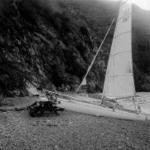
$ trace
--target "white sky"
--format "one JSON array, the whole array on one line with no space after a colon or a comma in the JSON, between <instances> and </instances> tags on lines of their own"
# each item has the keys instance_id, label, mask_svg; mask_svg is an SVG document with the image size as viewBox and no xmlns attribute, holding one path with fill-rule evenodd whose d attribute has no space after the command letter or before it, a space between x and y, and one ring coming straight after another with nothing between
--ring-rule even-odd
<instances>
[{"instance_id":1,"label":"white sky","mask_svg":"<svg viewBox=\"0 0 150 150\"><path fill-rule=\"evenodd\" d=\"M141 8L146 10L150 10L150 0L128 0L135 4L139 6ZM111 1L120 1L118 0L108 0Z\"/></svg>"}]
</instances>

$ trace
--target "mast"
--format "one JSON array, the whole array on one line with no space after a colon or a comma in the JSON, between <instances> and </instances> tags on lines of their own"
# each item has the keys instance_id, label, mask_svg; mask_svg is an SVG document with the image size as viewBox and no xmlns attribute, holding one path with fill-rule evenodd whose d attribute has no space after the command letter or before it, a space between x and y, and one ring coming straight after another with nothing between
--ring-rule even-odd
<instances>
[{"instance_id":1,"label":"mast","mask_svg":"<svg viewBox=\"0 0 150 150\"><path fill-rule=\"evenodd\" d=\"M135 95L135 89L133 75L132 53L132 8L131 3L127 0L128 1L123 1L120 6L119 15L117 21L113 39L108 63L106 73L104 84L103 93L103 97L115 99L123 98L128 97L134 97Z\"/></svg>"},{"instance_id":2,"label":"mast","mask_svg":"<svg viewBox=\"0 0 150 150\"><path fill-rule=\"evenodd\" d=\"M91 63L89 66L87 71L84 77L83 78L81 83L78 87L76 91L77 93L79 91L82 85L86 85L86 78L92 67L96 59L96 58L100 51L102 47L104 42L108 35L115 20L114 18L113 18L111 23L108 29L107 30L107 31L103 39L103 40L100 45Z\"/></svg>"}]
</instances>

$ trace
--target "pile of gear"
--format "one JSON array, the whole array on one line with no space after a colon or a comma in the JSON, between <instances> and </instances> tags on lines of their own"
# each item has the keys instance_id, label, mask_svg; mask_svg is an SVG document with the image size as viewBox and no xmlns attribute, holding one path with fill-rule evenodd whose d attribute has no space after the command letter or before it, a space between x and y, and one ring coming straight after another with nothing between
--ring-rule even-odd
<instances>
[{"instance_id":1,"label":"pile of gear","mask_svg":"<svg viewBox=\"0 0 150 150\"><path fill-rule=\"evenodd\" d=\"M59 112L60 111L64 111L64 108L61 108L56 105L60 103L57 98L58 98L58 94L54 93L56 92L52 92L45 90L44 91L46 98L47 96L47 101L37 101L32 104L33 105L28 106L28 108L27 109L30 115L30 116L34 117L39 116L41 116L45 113L53 113L57 115L59 115L58 111Z\"/></svg>"}]
</instances>

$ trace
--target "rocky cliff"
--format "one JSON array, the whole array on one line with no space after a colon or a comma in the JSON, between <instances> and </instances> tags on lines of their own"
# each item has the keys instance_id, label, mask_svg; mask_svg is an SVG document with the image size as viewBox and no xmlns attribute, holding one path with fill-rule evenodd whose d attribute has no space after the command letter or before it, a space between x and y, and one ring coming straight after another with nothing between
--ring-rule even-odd
<instances>
[{"instance_id":1,"label":"rocky cliff","mask_svg":"<svg viewBox=\"0 0 150 150\"><path fill-rule=\"evenodd\" d=\"M95 0L94 1L86 0L85 1L77 0L1 0L0 7L0 61L0 92L6 95L13 95L15 94L22 95L26 94L26 86L30 83L37 87L41 87L60 90L64 89L73 91L81 81L81 80L87 69L95 53L105 34L113 16L117 16L118 7L118 3L114 2L109 3L104 1L99 2ZM149 55L150 48L149 45L149 35L142 34L141 29L138 33L137 30L142 28L136 16L135 17L134 33L133 44L135 49L134 52L134 66L136 85L138 90L150 90L150 84ZM104 77L113 34L114 27L113 27L101 51L98 56L94 65L87 79L88 81L88 91L101 91L103 86ZM135 7L139 14L143 13L144 17L146 15ZM144 25L148 25L146 21Z\"/></svg>"}]
</instances>

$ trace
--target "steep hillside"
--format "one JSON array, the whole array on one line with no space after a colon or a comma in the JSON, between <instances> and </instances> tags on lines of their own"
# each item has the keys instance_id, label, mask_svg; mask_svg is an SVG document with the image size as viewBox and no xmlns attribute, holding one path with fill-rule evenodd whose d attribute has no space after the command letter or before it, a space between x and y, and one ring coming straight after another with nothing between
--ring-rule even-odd
<instances>
[{"instance_id":1,"label":"steep hillside","mask_svg":"<svg viewBox=\"0 0 150 150\"><path fill-rule=\"evenodd\" d=\"M150 14L150 12L148 11L144 11L141 9L135 6L133 8L133 59L134 65L135 79L136 87L138 91L150 91L150 20L148 19Z\"/></svg>"},{"instance_id":2,"label":"steep hillside","mask_svg":"<svg viewBox=\"0 0 150 150\"><path fill-rule=\"evenodd\" d=\"M38 0L1 0L0 7L0 49L0 92L6 95L15 95L13 94L23 95L27 94L26 87L27 83L31 83L38 87L41 86L45 88L61 90L63 89L70 90L74 90L80 82L88 67L113 17L117 15L118 7L118 3L114 2L109 3L104 1L98 2L96 0L92 1L88 0L83 1L79 0L44 0L46 1ZM114 27L113 27L94 65L88 77L89 91L102 90L107 61L112 39ZM142 51L140 55L138 51L134 53L136 81L141 81L136 83L139 90L150 90L150 84L149 77L150 73L147 68L143 70L143 66L141 66L149 63L149 59L142 61L138 58L145 54ZM136 44L140 38L136 38L133 43L135 47L141 47ZM135 26L135 31L137 35L137 27ZM139 31L139 37L143 36ZM144 41L143 43L145 47Z\"/></svg>"}]
</instances>

